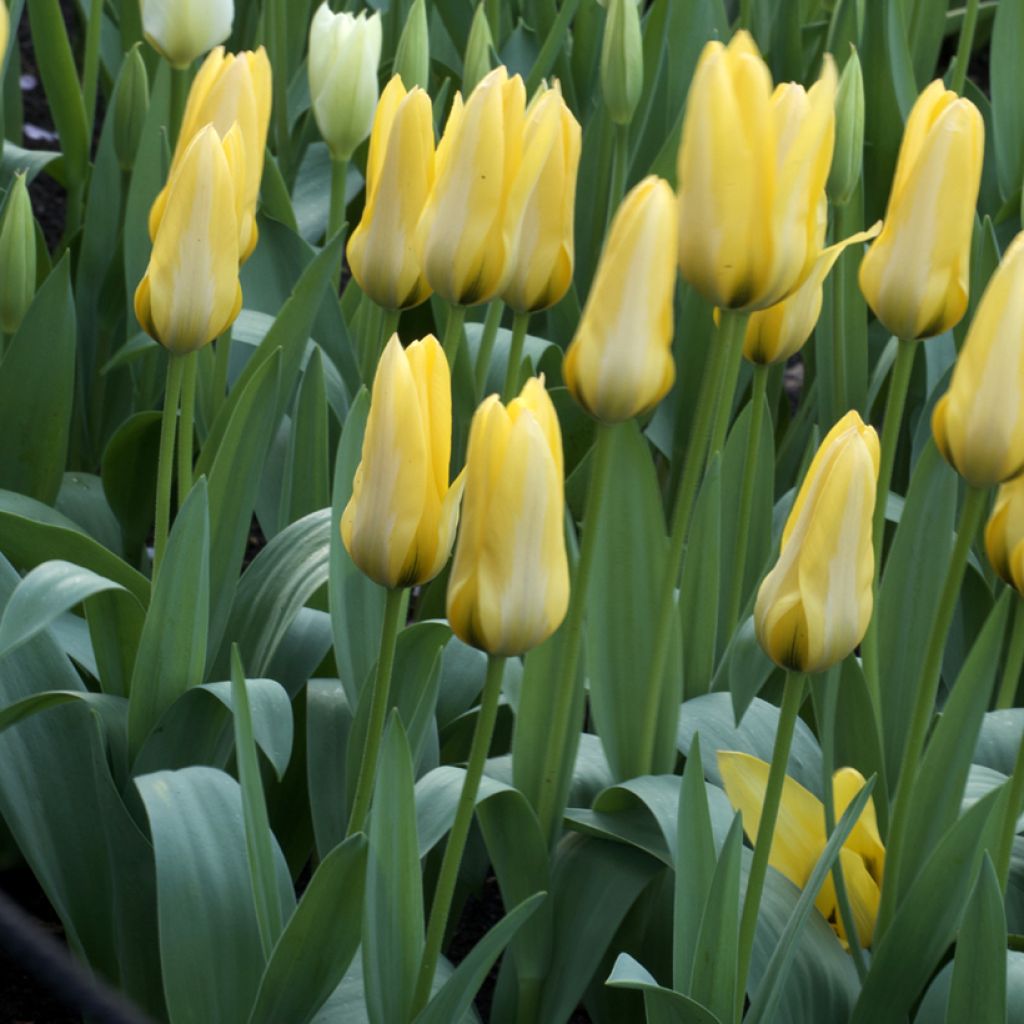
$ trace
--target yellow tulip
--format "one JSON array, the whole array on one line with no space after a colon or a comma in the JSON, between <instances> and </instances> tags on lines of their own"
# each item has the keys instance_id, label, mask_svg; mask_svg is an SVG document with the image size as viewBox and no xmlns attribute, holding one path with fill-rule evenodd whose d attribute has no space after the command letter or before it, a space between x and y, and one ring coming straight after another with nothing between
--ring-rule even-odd
<instances>
[{"instance_id":1,"label":"yellow tulip","mask_svg":"<svg viewBox=\"0 0 1024 1024\"><path fill-rule=\"evenodd\" d=\"M0 0L0 60L6 53L10 31L10 18L8 8L4 0Z\"/></svg>"},{"instance_id":2,"label":"yellow tulip","mask_svg":"<svg viewBox=\"0 0 1024 1024\"><path fill-rule=\"evenodd\" d=\"M785 361L800 350L813 331L820 315L823 302L823 284L838 258L848 246L864 242L876 236L882 227L879 221L869 230L855 234L844 240L821 251L805 281L793 293L776 305L754 312L748 320L744 341L743 356L753 363L770 364Z\"/></svg>"},{"instance_id":3,"label":"yellow tulip","mask_svg":"<svg viewBox=\"0 0 1024 1024\"><path fill-rule=\"evenodd\" d=\"M837 79L834 63L827 54L819 81L807 91L795 82L777 86L773 93L771 76L748 32L738 32L727 47L713 40L703 50L690 87L678 159L680 264L683 277L711 302L722 308L754 310L772 306L793 291L809 272L818 254L826 185L834 146Z\"/></svg>"},{"instance_id":4,"label":"yellow tulip","mask_svg":"<svg viewBox=\"0 0 1024 1024\"><path fill-rule=\"evenodd\" d=\"M407 93L399 76L395 75L384 90L376 111L368 152L366 182L367 195L363 215L348 244L347 253L353 275L364 292L379 305L391 309L403 309L418 305L430 295L430 289L422 273L416 246L416 228L431 188L434 175L434 138L430 97L418 87Z\"/></svg>"},{"instance_id":5,"label":"yellow tulip","mask_svg":"<svg viewBox=\"0 0 1024 1024\"><path fill-rule=\"evenodd\" d=\"M242 263L249 258L257 243L258 233L255 218L262 176L272 100L272 71L265 49L233 55L218 46L205 60L191 87L170 171L171 178L193 139L206 125L211 124L223 138L234 124L238 125L245 152L243 176L239 184L242 216L239 225L239 243ZM166 186L152 205L149 220L150 237L155 240L166 205L167 191Z\"/></svg>"},{"instance_id":6,"label":"yellow tulip","mask_svg":"<svg viewBox=\"0 0 1024 1024\"><path fill-rule=\"evenodd\" d=\"M238 204L232 167L245 158L238 127L233 127L223 142L212 124L198 133L180 161L169 183L166 207L154 243L148 269L135 294L135 314L145 331L178 356L200 348L221 334L233 323L241 309L242 295L239 277Z\"/></svg>"},{"instance_id":7,"label":"yellow tulip","mask_svg":"<svg viewBox=\"0 0 1024 1024\"><path fill-rule=\"evenodd\" d=\"M820 800L788 775L784 781L779 812L769 855L769 865L803 889L826 844L824 808ZM843 875L860 945L871 947L884 876L885 850L879 833L873 801L870 797L839 854ZM752 843L756 842L770 767L768 763L745 753L720 750L718 760L726 794L733 806L741 813L744 830ZM845 767L834 773L832 781L836 820L840 818L865 784L865 779L855 768ZM838 907L831 872L816 899L816 906L846 946L847 934Z\"/></svg>"},{"instance_id":8,"label":"yellow tulip","mask_svg":"<svg viewBox=\"0 0 1024 1024\"><path fill-rule=\"evenodd\" d=\"M449 467L451 444L451 385L447 361L438 342L431 334L403 349L396 333L386 346L375 374L360 463L355 473L352 495L341 519L341 533L347 551L360 570L380 585L392 588L422 584L433 578L447 562L455 535L463 486L463 475L449 486Z\"/></svg>"},{"instance_id":9,"label":"yellow tulip","mask_svg":"<svg viewBox=\"0 0 1024 1024\"><path fill-rule=\"evenodd\" d=\"M754 615L757 638L768 655L782 667L805 672L819 672L844 659L862 640L872 615L874 562L872 540L872 522L880 457L877 433L852 410L831 429L816 453L786 523L778 561L762 583L757 596Z\"/></svg>"},{"instance_id":10,"label":"yellow tulip","mask_svg":"<svg viewBox=\"0 0 1024 1024\"><path fill-rule=\"evenodd\" d=\"M977 108L936 80L921 93L907 120L882 231L860 265L860 285L867 302L886 329L903 340L926 338L951 329L963 317L968 305L970 248L984 152L984 122Z\"/></svg>"},{"instance_id":11,"label":"yellow tulip","mask_svg":"<svg viewBox=\"0 0 1024 1024\"><path fill-rule=\"evenodd\" d=\"M448 588L447 613L452 629L462 641L494 654L518 655L540 644L556 630L566 614L569 596L569 578L564 536L563 457L561 435L556 412L540 378L532 378L506 409L495 394L484 401L474 415L469 438L465 506Z\"/></svg>"},{"instance_id":12,"label":"yellow tulip","mask_svg":"<svg viewBox=\"0 0 1024 1024\"><path fill-rule=\"evenodd\" d=\"M148 42L176 68L187 68L198 57L226 39L231 32L234 18L234 0L141 0L141 13L143 32Z\"/></svg>"},{"instance_id":13,"label":"yellow tulip","mask_svg":"<svg viewBox=\"0 0 1024 1024\"><path fill-rule=\"evenodd\" d=\"M985 545L987 554L992 567L1003 580L1024 594L1024 477L1020 477L1000 486L985 532Z\"/></svg>"},{"instance_id":14,"label":"yellow tulip","mask_svg":"<svg viewBox=\"0 0 1024 1024\"><path fill-rule=\"evenodd\" d=\"M956 363L947 393L937 403L931 420L937 446L949 463L973 486L984 487L1010 480L1024 470L1024 283L1024 232L1013 240L981 298Z\"/></svg>"},{"instance_id":15,"label":"yellow tulip","mask_svg":"<svg viewBox=\"0 0 1024 1024\"><path fill-rule=\"evenodd\" d=\"M542 137L548 144L540 172L528 197L522 216L518 250L502 298L509 307L518 312L535 312L549 307L561 300L571 286L574 266L574 217L577 177L581 148L581 128L562 98L560 87L556 81L554 87L539 93L528 108L524 144L528 150L535 137Z\"/></svg>"},{"instance_id":16,"label":"yellow tulip","mask_svg":"<svg viewBox=\"0 0 1024 1024\"><path fill-rule=\"evenodd\" d=\"M676 373L672 356L673 306L676 274L673 257L677 244L673 193L666 181L651 175L629 192L615 215L575 337L566 354L563 371L566 384L576 400L595 417L606 422L621 422L655 406L671 388Z\"/></svg>"},{"instance_id":17,"label":"yellow tulip","mask_svg":"<svg viewBox=\"0 0 1024 1024\"><path fill-rule=\"evenodd\" d=\"M525 88L518 74L510 79L504 66L489 73L474 89L465 105L457 93L436 155L434 184L418 226L418 244L424 274L432 290L450 302L468 306L487 301L503 291L513 272L523 212L541 170L549 146L544 132L538 131L524 150Z\"/></svg>"}]
</instances>

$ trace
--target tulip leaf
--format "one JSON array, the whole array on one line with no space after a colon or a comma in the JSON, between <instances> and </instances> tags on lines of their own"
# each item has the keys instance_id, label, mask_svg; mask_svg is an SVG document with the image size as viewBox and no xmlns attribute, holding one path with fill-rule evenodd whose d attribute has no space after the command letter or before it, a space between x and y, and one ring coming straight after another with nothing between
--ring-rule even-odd
<instances>
[{"instance_id":1,"label":"tulip leaf","mask_svg":"<svg viewBox=\"0 0 1024 1024\"><path fill-rule=\"evenodd\" d=\"M1000 971L1005 973L1006 1004L1005 1017L975 1018L970 1019L991 1019L1001 1021L1016 1021L1024 1019L1024 952L1003 949L998 952L995 961ZM954 963L949 962L934 978L914 1018L916 1024L945 1024Z\"/></svg>"},{"instance_id":2,"label":"tulip leaf","mask_svg":"<svg viewBox=\"0 0 1024 1024\"><path fill-rule=\"evenodd\" d=\"M912 57L915 78L918 88L923 89L935 76L936 67L942 46L947 12L950 0L912 0L906 7L907 36L908 44Z\"/></svg>"},{"instance_id":3,"label":"tulip leaf","mask_svg":"<svg viewBox=\"0 0 1024 1024\"><path fill-rule=\"evenodd\" d=\"M134 414L125 420L114 433L103 452L101 478L107 500L122 527L126 546L130 549L137 548L145 541L154 517L160 426L163 413L155 409Z\"/></svg>"},{"instance_id":4,"label":"tulip leaf","mask_svg":"<svg viewBox=\"0 0 1024 1024\"><path fill-rule=\"evenodd\" d=\"M348 815L346 765L354 713L343 686L337 679L310 679L306 689L306 750L307 784L316 850L322 858L344 840Z\"/></svg>"},{"instance_id":5,"label":"tulip leaf","mask_svg":"<svg viewBox=\"0 0 1024 1024\"><path fill-rule=\"evenodd\" d=\"M647 1024L721 1024L720 1020L709 1010L679 992L661 987L650 973L628 954L620 953L605 984L614 987L637 990L643 993Z\"/></svg>"},{"instance_id":6,"label":"tulip leaf","mask_svg":"<svg viewBox=\"0 0 1024 1024\"><path fill-rule=\"evenodd\" d=\"M330 505L329 418L322 351L318 346L314 346L297 395L281 495L280 523L288 524L312 512Z\"/></svg>"},{"instance_id":7,"label":"tulip leaf","mask_svg":"<svg viewBox=\"0 0 1024 1024\"><path fill-rule=\"evenodd\" d=\"M1024 708L1014 708L988 712L984 717L978 735L974 752L971 759L973 764L986 766L1008 776L1013 772L1019 747L1024 736Z\"/></svg>"},{"instance_id":8,"label":"tulip leaf","mask_svg":"<svg viewBox=\"0 0 1024 1024\"><path fill-rule=\"evenodd\" d=\"M996 9L990 53L990 77L996 161L1000 189L1004 197L1011 198L1019 191L1024 177L1024 72L1019 57L1024 47L1024 2L1020 0L1001 0Z\"/></svg>"}]
</instances>

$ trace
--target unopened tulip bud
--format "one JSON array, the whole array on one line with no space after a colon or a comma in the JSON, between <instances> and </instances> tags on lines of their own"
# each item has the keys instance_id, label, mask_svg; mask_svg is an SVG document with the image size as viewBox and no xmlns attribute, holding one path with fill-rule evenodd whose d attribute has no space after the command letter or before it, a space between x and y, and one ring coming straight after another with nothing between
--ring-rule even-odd
<instances>
[{"instance_id":1,"label":"unopened tulip bud","mask_svg":"<svg viewBox=\"0 0 1024 1024\"><path fill-rule=\"evenodd\" d=\"M186 68L200 56L227 39L231 32L234 18L234 0L141 0L142 27L146 39L175 68Z\"/></svg>"},{"instance_id":2,"label":"unopened tulip bud","mask_svg":"<svg viewBox=\"0 0 1024 1024\"><path fill-rule=\"evenodd\" d=\"M1024 594L1024 477L1019 477L1000 486L985 532L985 546L990 563L997 574L1006 582L1017 589L1019 593Z\"/></svg>"},{"instance_id":3,"label":"unopened tulip bud","mask_svg":"<svg viewBox=\"0 0 1024 1024\"><path fill-rule=\"evenodd\" d=\"M415 0L410 8L396 49L393 72L399 76L407 89L418 87L426 91L429 84L430 53L429 36L425 0Z\"/></svg>"},{"instance_id":4,"label":"unopened tulip bud","mask_svg":"<svg viewBox=\"0 0 1024 1024\"><path fill-rule=\"evenodd\" d=\"M0 0L0 60L2 60L6 52L9 40L10 28L10 18L8 9L5 0Z\"/></svg>"},{"instance_id":5,"label":"unopened tulip bud","mask_svg":"<svg viewBox=\"0 0 1024 1024\"><path fill-rule=\"evenodd\" d=\"M26 175L22 173L14 177L0 224L0 326L6 334L13 334L19 327L35 296L37 271L36 252L36 227L26 183Z\"/></svg>"},{"instance_id":6,"label":"unopened tulip bud","mask_svg":"<svg viewBox=\"0 0 1024 1024\"><path fill-rule=\"evenodd\" d=\"M476 86L491 70L491 52L494 47L494 43L484 4L482 1L478 6L472 21L463 66L462 89L464 94L469 94Z\"/></svg>"},{"instance_id":7,"label":"unopened tulip bud","mask_svg":"<svg viewBox=\"0 0 1024 1024\"><path fill-rule=\"evenodd\" d=\"M325 1L316 12L311 25L309 41L309 79L313 110L318 126L334 160L349 160L354 151L369 135L378 98L377 75L382 43L382 28L379 12L367 17L363 11L356 17L346 12L333 13Z\"/></svg>"},{"instance_id":8,"label":"unopened tulip bud","mask_svg":"<svg viewBox=\"0 0 1024 1024\"><path fill-rule=\"evenodd\" d=\"M852 51L841 74L836 99L836 126L835 149L827 185L828 196L836 205L845 205L851 198L861 178L863 159L865 112L865 102L862 69L856 49L851 47Z\"/></svg>"},{"instance_id":9,"label":"unopened tulip bud","mask_svg":"<svg viewBox=\"0 0 1024 1024\"><path fill-rule=\"evenodd\" d=\"M125 56L111 102L114 120L114 150L122 170L128 173L133 167L149 105L149 84L147 71L137 43Z\"/></svg>"},{"instance_id":10,"label":"unopened tulip bud","mask_svg":"<svg viewBox=\"0 0 1024 1024\"><path fill-rule=\"evenodd\" d=\"M608 0L600 67L603 98L612 121L621 125L629 125L642 95L644 72L642 35L637 0Z\"/></svg>"}]
</instances>

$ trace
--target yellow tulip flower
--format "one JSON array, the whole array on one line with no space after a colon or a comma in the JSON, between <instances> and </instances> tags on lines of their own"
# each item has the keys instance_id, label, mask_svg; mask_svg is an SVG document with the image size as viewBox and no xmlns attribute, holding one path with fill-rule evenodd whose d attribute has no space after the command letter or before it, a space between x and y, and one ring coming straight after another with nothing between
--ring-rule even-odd
<instances>
[{"instance_id":1,"label":"yellow tulip flower","mask_svg":"<svg viewBox=\"0 0 1024 1024\"><path fill-rule=\"evenodd\" d=\"M931 420L937 446L947 460L972 486L985 487L1012 479L1024 470L1024 269L1024 232L1013 240L981 298L956 363L947 393L937 403Z\"/></svg>"},{"instance_id":2,"label":"yellow tulip flower","mask_svg":"<svg viewBox=\"0 0 1024 1024\"><path fill-rule=\"evenodd\" d=\"M556 630L566 614L569 597L569 578L564 536L564 476L561 434L555 410L540 378L532 378L506 409L495 394L479 405L472 422L468 449L465 506L447 593L447 616L457 637L492 654L518 655L540 644Z\"/></svg>"},{"instance_id":3,"label":"yellow tulip flower","mask_svg":"<svg viewBox=\"0 0 1024 1024\"><path fill-rule=\"evenodd\" d=\"M757 596L754 615L757 638L763 649L779 666L803 672L819 672L844 659L862 641L872 614L874 565L872 523L880 456L877 433L852 410L831 429L816 453L786 523L778 561L762 583Z\"/></svg>"},{"instance_id":4,"label":"yellow tulip flower","mask_svg":"<svg viewBox=\"0 0 1024 1024\"><path fill-rule=\"evenodd\" d=\"M577 177L581 148L581 128L562 98L560 85L556 82L553 88L545 90L536 96L527 111L524 145L528 150L535 138L542 137L548 145L540 172L528 197L522 216L519 243L510 278L502 295L503 301L516 312L536 312L549 307L561 300L571 286L574 266L574 217Z\"/></svg>"},{"instance_id":5,"label":"yellow tulip flower","mask_svg":"<svg viewBox=\"0 0 1024 1024\"><path fill-rule=\"evenodd\" d=\"M169 174L169 181L195 136L210 123L223 138L237 123L246 155L239 170L243 175L239 183L242 216L239 226L239 243L242 263L249 258L257 243L258 233L255 218L263 170L272 99L272 71L265 49L228 55L222 47L218 47L209 54L198 72L190 90ZM155 240L166 205L168 191L166 186L152 205L149 218L150 238Z\"/></svg>"},{"instance_id":6,"label":"yellow tulip flower","mask_svg":"<svg viewBox=\"0 0 1024 1024\"><path fill-rule=\"evenodd\" d=\"M770 364L785 361L800 350L813 331L820 315L823 302L823 284L838 258L849 245L862 243L876 236L881 229L881 221L868 230L856 234L821 251L805 281L793 293L776 305L754 312L748 320L744 341L743 356L753 363Z\"/></svg>"},{"instance_id":7,"label":"yellow tulip flower","mask_svg":"<svg viewBox=\"0 0 1024 1024\"><path fill-rule=\"evenodd\" d=\"M0 0L0 60L6 52L10 33L10 18L7 5L4 0Z\"/></svg>"},{"instance_id":8,"label":"yellow tulip flower","mask_svg":"<svg viewBox=\"0 0 1024 1024\"><path fill-rule=\"evenodd\" d=\"M174 354L183 355L202 347L217 337L233 323L241 309L242 295L239 279L238 203L232 166L245 157L238 127L233 127L223 142L212 124L198 133L181 159L169 183L165 210L155 239L149 265L135 295L135 314L146 332Z\"/></svg>"},{"instance_id":9,"label":"yellow tulip flower","mask_svg":"<svg viewBox=\"0 0 1024 1024\"><path fill-rule=\"evenodd\" d=\"M449 467L451 444L451 384L447 361L438 342L431 334L403 349L396 333L389 340L376 370L360 463L354 476L352 496L341 518L342 539L353 562L369 577L384 587L395 588L425 583L438 574L448 560L455 535L463 486L463 474L449 485Z\"/></svg>"},{"instance_id":10,"label":"yellow tulip flower","mask_svg":"<svg viewBox=\"0 0 1024 1024\"><path fill-rule=\"evenodd\" d=\"M148 42L176 68L186 69L198 57L226 39L231 33L234 17L234 0L141 0L141 13L143 33Z\"/></svg>"},{"instance_id":11,"label":"yellow tulip flower","mask_svg":"<svg viewBox=\"0 0 1024 1024\"><path fill-rule=\"evenodd\" d=\"M820 79L809 91L795 83L780 84L773 93L771 75L749 34L741 30L726 47L714 40L704 47L690 87L678 160L679 204L679 253L682 276L710 301L721 308L755 310L774 305L793 291L806 276L818 255L825 190L834 147L837 76L832 58L826 55Z\"/></svg>"},{"instance_id":12,"label":"yellow tulip flower","mask_svg":"<svg viewBox=\"0 0 1024 1024\"><path fill-rule=\"evenodd\" d=\"M984 153L984 121L973 103L946 89L941 80L935 80L920 95L907 120L882 231L860 265L860 285L867 302L884 326L897 337L907 340L929 337L953 328L963 316L968 305L970 248Z\"/></svg>"},{"instance_id":13,"label":"yellow tulip flower","mask_svg":"<svg viewBox=\"0 0 1024 1024\"><path fill-rule=\"evenodd\" d=\"M677 244L673 193L667 182L655 176L648 176L629 192L615 215L575 337L565 355L563 373L567 385L576 400L595 417L606 422L620 422L654 407L670 389L676 374L672 356L673 306L676 274L673 257Z\"/></svg>"},{"instance_id":14,"label":"yellow tulip flower","mask_svg":"<svg viewBox=\"0 0 1024 1024\"><path fill-rule=\"evenodd\" d=\"M347 254L353 275L364 292L377 304L388 309L403 309L418 305L430 295L430 289L422 273L416 246L416 228L431 188L434 175L434 142L431 100L422 89L416 88L407 93L399 76L395 75L384 90L376 111L368 152L366 182L366 201L362 218L348 243Z\"/></svg>"},{"instance_id":15,"label":"yellow tulip flower","mask_svg":"<svg viewBox=\"0 0 1024 1024\"><path fill-rule=\"evenodd\" d=\"M418 226L418 244L424 274L431 288L444 299L460 305L472 305L489 300L503 291L513 272L523 214L549 148L543 132L537 132L524 149L525 87L519 75L509 78L504 66L489 73L474 89L465 105L457 93L436 155L434 184Z\"/></svg>"},{"instance_id":16,"label":"yellow tulip flower","mask_svg":"<svg viewBox=\"0 0 1024 1024\"><path fill-rule=\"evenodd\" d=\"M826 845L824 808L820 800L788 775L784 781L778 818L774 832L768 864L802 889ZM884 876L885 850L879 833L873 801L870 797L838 855L860 946L871 947ZM744 753L720 750L718 760L726 794L733 806L741 813L744 830L752 843L756 842L770 767L769 763ZM833 774L833 797L837 821L865 784L865 779L856 769L845 766ZM838 908L833 878L830 872L814 903L846 946L848 937Z\"/></svg>"},{"instance_id":17,"label":"yellow tulip flower","mask_svg":"<svg viewBox=\"0 0 1024 1024\"><path fill-rule=\"evenodd\" d=\"M985 545L987 554L992 567L1003 580L1024 594L1024 475L1002 485L997 492L996 500L985 530Z\"/></svg>"}]
</instances>

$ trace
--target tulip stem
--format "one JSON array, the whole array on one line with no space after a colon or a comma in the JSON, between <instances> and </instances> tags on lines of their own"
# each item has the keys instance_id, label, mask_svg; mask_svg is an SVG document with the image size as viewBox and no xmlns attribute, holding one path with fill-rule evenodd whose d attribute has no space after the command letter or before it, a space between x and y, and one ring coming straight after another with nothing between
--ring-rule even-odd
<instances>
[{"instance_id":1,"label":"tulip stem","mask_svg":"<svg viewBox=\"0 0 1024 1024\"><path fill-rule=\"evenodd\" d=\"M288 110L288 90L289 84L287 35L290 0L272 0L267 6L266 16L271 20L268 33L272 41L271 51L273 67L278 71L273 78L273 115L277 162L287 181L290 175L290 136Z\"/></svg>"},{"instance_id":2,"label":"tulip stem","mask_svg":"<svg viewBox=\"0 0 1024 1024\"><path fill-rule=\"evenodd\" d=\"M215 359L212 391L213 396L211 420L216 417L226 397L228 381L232 335L230 327L217 340L215 346Z\"/></svg>"},{"instance_id":3,"label":"tulip stem","mask_svg":"<svg viewBox=\"0 0 1024 1024\"><path fill-rule=\"evenodd\" d=\"M332 159L331 170L331 184L329 214L325 243L331 240L342 229L346 219L346 190L349 161Z\"/></svg>"},{"instance_id":4,"label":"tulip stem","mask_svg":"<svg viewBox=\"0 0 1024 1024\"><path fill-rule=\"evenodd\" d=\"M524 344L530 319L530 312L516 312L514 316L512 333L502 397L502 401L507 404L514 398L518 390L518 386L523 357Z\"/></svg>"},{"instance_id":5,"label":"tulip stem","mask_svg":"<svg viewBox=\"0 0 1024 1024\"><path fill-rule=\"evenodd\" d=\"M716 401L716 407L708 453L708 461L724 448L732 411L733 401L742 363L743 345L749 314L735 311L727 313L723 310L721 314L721 322L719 343L725 346L725 361Z\"/></svg>"},{"instance_id":6,"label":"tulip stem","mask_svg":"<svg viewBox=\"0 0 1024 1024\"><path fill-rule=\"evenodd\" d=\"M467 311L465 307L452 302L449 306L448 317L443 342L443 347L450 370L454 370L454 368L463 334L463 329Z\"/></svg>"},{"instance_id":7,"label":"tulip stem","mask_svg":"<svg viewBox=\"0 0 1024 1024\"><path fill-rule=\"evenodd\" d=\"M103 0L92 0L86 31L82 76L82 91L88 129L91 135L94 123L99 71L99 50L102 24Z\"/></svg>"},{"instance_id":8,"label":"tulip stem","mask_svg":"<svg viewBox=\"0 0 1024 1024\"><path fill-rule=\"evenodd\" d=\"M602 505L610 483L610 470L615 426L598 422L585 510L581 528L582 532L580 553L573 578L568 612L564 626L565 632L563 655L555 679L550 727L547 737L536 812L544 835L552 845L557 837L561 816L560 801L565 797L560 791L562 761L573 726L573 710L577 705L577 667L582 641L582 633L587 592L597 546L597 537Z\"/></svg>"},{"instance_id":9,"label":"tulip stem","mask_svg":"<svg viewBox=\"0 0 1024 1024\"><path fill-rule=\"evenodd\" d=\"M388 309L383 309L382 324L378 339L376 344L373 363L373 371L374 375L384 349L393 335L397 333L400 321L401 311L397 309Z\"/></svg>"},{"instance_id":10,"label":"tulip stem","mask_svg":"<svg viewBox=\"0 0 1024 1024\"><path fill-rule=\"evenodd\" d=\"M792 670L787 673L782 703L775 738L767 785L748 878L740 925L738 978L741 1000L746 987L761 898L786 774L795 726L804 693L804 674Z\"/></svg>"},{"instance_id":11,"label":"tulip stem","mask_svg":"<svg viewBox=\"0 0 1024 1024\"><path fill-rule=\"evenodd\" d=\"M953 91L960 95L964 94L968 66L970 61L979 10L979 0L967 0L959 37L951 81L951 87Z\"/></svg>"},{"instance_id":12,"label":"tulip stem","mask_svg":"<svg viewBox=\"0 0 1024 1024\"><path fill-rule=\"evenodd\" d=\"M495 299L489 304L479 346L474 370L475 398L478 404L484 396L488 371L497 334L501 321L504 308L504 303L499 299Z\"/></svg>"},{"instance_id":13,"label":"tulip stem","mask_svg":"<svg viewBox=\"0 0 1024 1024\"><path fill-rule=\"evenodd\" d=\"M371 707L352 809L350 814L346 838L364 829L370 806L375 781L379 751L389 703L392 672L401 610L403 606L404 590L400 588L388 588L381 633L380 651L372 682Z\"/></svg>"},{"instance_id":14,"label":"tulip stem","mask_svg":"<svg viewBox=\"0 0 1024 1024\"><path fill-rule=\"evenodd\" d=\"M155 581L159 569L169 534L172 483L174 466L174 454L178 407L184 367L182 358L172 354L168 355L167 379L161 425L159 448L155 516L153 575Z\"/></svg>"},{"instance_id":15,"label":"tulip stem","mask_svg":"<svg viewBox=\"0 0 1024 1024\"><path fill-rule=\"evenodd\" d=\"M995 854L995 866L1001 889L1004 893L1007 885L1014 841L1017 829L1017 823L1024 801L1024 736L1022 734L1013 771L1010 780L1010 794L1007 802L999 841ZM1018 612L1022 603L1018 599Z\"/></svg>"},{"instance_id":16,"label":"tulip stem","mask_svg":"<svg viewBox=\"0 0 1024 1024\"><path fill-rule=\"evenodd\" d=\"M1014 705L1022 668L1024 665L1024 600L1017 598L1015 602L1014 621L1002 679L996 703L997 710L1011 709Z\"/></svg>"},{"instance_id":17,"label":"tulip stem","mask_svg":"<svg viewBox=\"0 0 1024 1024\"><path fill-rule=\"evenodd\" d=\"M898 897L904 881L901 877L904 832L919 762L933 714L945 644L963 579L970 548L986 510L988 494L986 490L969 486L963 503L957 536L927 644L923 668L916 681L914 706L909 731L903 753L890 822L890 832L887 842L885 879L881 895L876 936L881 939L892 918Z\"/></svg>"},{"instance_id":18,"label":"tulip stem","mask_svg":"<svg viewBox=\"0 0 1024 1024\"><path fill-rule=\"evenodd\" d=\"M183 364L181 396L181 413L177 444L178 464L178 507L182 506L192 486L194 427L198 358L198 352L192 352L179 358Z\"/></svg>"},{"instance_id":19,"label":"tulip stem","mask_svg":"<svg viewBox=\"0 0 1024 1024\"><path fill-rule=\"evenodd\" d=\"M417 1015L428 1002L447 925L461 862L473 817L480 783L493 736L498 710L506 657L492 654L488 658L487 671L469 757L454 821L449 834L433 899L422 960L413 1001L412 1016Z\"/></svg>"},{"instance_id":20,"label":"tulip stem","mask_svg":"<svg viewBox=\"0 0 1024 1024\"><path fill-rule=\"evenodd\" d=\"M171 71L170 94L170 118L168 126L168 139L172 152L176 144L182 123L189 90L189 69L172 67Z\"/></svg>"},{"instance_id":21,"label":"tulip stem","mask_svg":"<svg viewBox=\"0 0 1024 1024\"><path fill-rule=\"evenodd\" d=\"M767 404L767 380L769 368L766 364L754 364L751 400L751 415L745 456L740 498L738 527L735 540L733 571L725 620L723 624L725 638L731 637L741 610L748 543L748 536L752 515L753 493L759 463L760 439L765 408Z\"/></svg>"},{"instance_id":22,"label":"tulip stem","mask_svg":"<svg viewBox=\"0 0 1024 1024\"><path fill-rule=\"evenodd\" d=\"M611 179L606 220L605 233L606 239L612 221L625 193L629 164L629 124L614 124L614 142Z\"/></svg>"}]
</instances>

